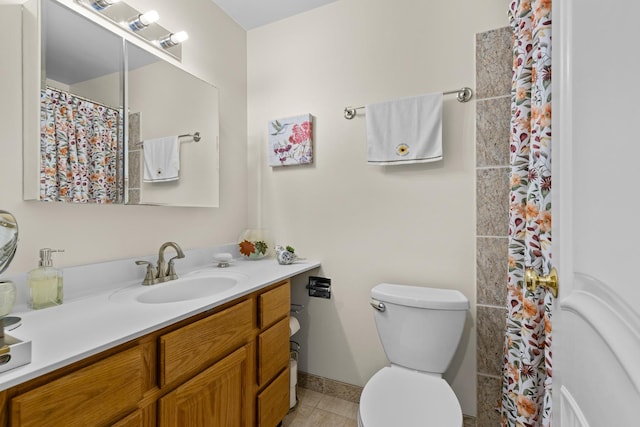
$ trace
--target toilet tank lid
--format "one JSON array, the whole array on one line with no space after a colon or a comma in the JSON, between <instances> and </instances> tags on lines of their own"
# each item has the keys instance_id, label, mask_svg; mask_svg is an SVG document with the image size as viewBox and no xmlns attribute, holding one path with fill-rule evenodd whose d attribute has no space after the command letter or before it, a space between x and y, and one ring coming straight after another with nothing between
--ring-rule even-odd
<instances>
[{"instance_id":1,"label":"toilet tank lid","mask_svg":"<svg viewBox=\"0 0 640 427\"><path fill-rule=\"evenodd\" d=\"M469 301L462 293L456 290L404 285L384 283L375 286L371 291L371 297L384 302L413 307L434 309L439 310L469 310Z\"/></svg>"}]
</instances>

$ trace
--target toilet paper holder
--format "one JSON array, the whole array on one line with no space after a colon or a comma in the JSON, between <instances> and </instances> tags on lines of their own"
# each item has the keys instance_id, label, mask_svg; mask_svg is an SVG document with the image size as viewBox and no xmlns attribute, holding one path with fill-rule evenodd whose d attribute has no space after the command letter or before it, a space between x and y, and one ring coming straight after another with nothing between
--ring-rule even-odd
<instances>
[{"instance_id":1,"label":"toilet paper holder","mask_svg":"<svg viewBox=\"0 0 640 427\"><path fill-rule=\"evenodd\" d=\"M309 296L318 297L329 299L331 298L331 279L322 277L313 276L309 276L308 283L307 287Z\"/></svg>"},{"instance_id":2,"label":"toilet paper holder","mask_svg":"<svg viewBox=\"0 0 640 427\"><path fill-rule=\"evenodd\" d=\"M299 304L291 303L290 306L290 313L294 314L298 314L302 312L303 311L305 307L303 304Z\"/></svg>"}]
</instances>

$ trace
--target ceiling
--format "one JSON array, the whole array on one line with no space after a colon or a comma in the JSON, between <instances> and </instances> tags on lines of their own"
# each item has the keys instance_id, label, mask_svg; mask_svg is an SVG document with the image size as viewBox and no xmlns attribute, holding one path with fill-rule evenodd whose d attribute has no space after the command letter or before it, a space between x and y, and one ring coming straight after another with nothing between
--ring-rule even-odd
<instances>
[{"instance_id":1,"label":"ceiling","mask_svg":"<svg viewBox=\"0 0 640 427\"><path fill-rule=\"evenodd\" d=\"M215 3L227 14L246 30L249 30L304 12L338 0L211 0Z\"/></svg>"}]
</instances>

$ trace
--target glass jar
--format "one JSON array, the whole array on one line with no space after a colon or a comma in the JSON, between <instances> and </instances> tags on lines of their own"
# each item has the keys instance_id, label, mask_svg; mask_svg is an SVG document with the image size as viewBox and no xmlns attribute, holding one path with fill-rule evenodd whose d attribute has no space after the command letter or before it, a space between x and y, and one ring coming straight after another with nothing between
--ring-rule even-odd
<instances>
[{"instance_id":1,"label":"glass jar","mask_svg":"<svg viewBox=\"0 0 640 427\"><path fill-rule=\"evenodd\" d=\"M268 231L263 229L245 229L240 235L238 241L239 251L242 256L249 259L260 259L268 256L272 253L273 244Z\"/></svg>"},{"instance_id":2,"label":"glass jar","mask_svg":"<svg viewBox=\"0 0 640 427\"><path fill-rule=\"evenodd\" d=\"M0 318L6 316L12 312L16 299L16 287L14 283L10 281L0 281Z\"/></svg>"}]
</instances>

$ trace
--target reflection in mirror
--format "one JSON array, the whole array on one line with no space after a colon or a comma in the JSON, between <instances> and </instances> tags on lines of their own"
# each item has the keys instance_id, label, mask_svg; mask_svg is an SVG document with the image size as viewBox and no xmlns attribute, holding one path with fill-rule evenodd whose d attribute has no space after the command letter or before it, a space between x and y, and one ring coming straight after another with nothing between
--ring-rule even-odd
<instances>
[{"instance_id":1,"label":"reflection in mirror","mask_svg":"<svg viewBox=\"0 0 640 427\"><path fill-rule=\"evenodd\" d=\"M18 228L16 219L8 212L0 210L0 273L4 272L8 267L14 256L17 248L18 236Z\"/></svg>"},{"instance_id":2,"label":"reflection in mirror","mask_svg":"<svg viewBox=\"0 0 640 427\"><path fill-rule=\"evenodd\" d=\"M79 6L76 10L68 0L63 4L55 0L26 0L23 7L24 79L25 83L24 178L24 199L85 203L115 203L215 207L219 206L218 145L218 93L215 87L195 77L168 60L151 53L156 50L108 23L103 26L85 17L86 10ZM177 138L178 174L176 180L147 182L143 179L145 152L150 159L152 142L168 138ZM27 53L42 50L42 68L35 57ZM37 36L37 13L41 13L41 40ZM34 92L33 80L38 80L39 104ZM179 135L188 135L200 132L201 141Z\"/></svg>"},{"instance_id":3,"label":"reflection in mirror","mask_svg":"<svg viewBox=\"0 0 640 427\"><path fill-rule=\"evenodd\" d=\"M126 47L128 68L127 73L128 85L127 100L129 124L128 154L129 168L127 191L129 204L171 205L186 206L217 207L218 203L218 95L215 87L160 59L147 51L127 42ZM171 148L170 154L166 154L167 145Z\"/></svg>"},{"instance_id":4,"label":"reflection in mirror","mask_svg":"<svg viewBox=\"0 0 640 427\"><path fill-rule=\"evenodd\" d=\"M41 92L40 139L40 200L81 203L122 203L124 194L124 141L122 105L124 100L122 80L123 58L123 43L121 38L52 0L42 0L44 61L44 69Z\"/></svg>"}]
</instances>

